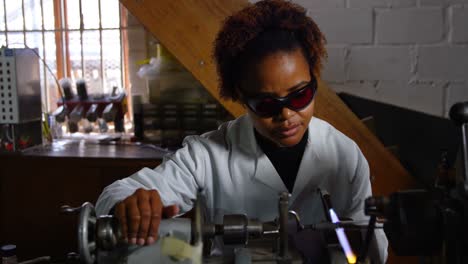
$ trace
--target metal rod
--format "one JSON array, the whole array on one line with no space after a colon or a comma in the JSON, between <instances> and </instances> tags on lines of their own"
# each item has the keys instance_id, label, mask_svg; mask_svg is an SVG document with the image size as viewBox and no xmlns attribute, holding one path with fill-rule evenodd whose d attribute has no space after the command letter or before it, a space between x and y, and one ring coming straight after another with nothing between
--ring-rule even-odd
<instances>
[{"instance_id":1,"label":"metal rod","mask_svg":"<svg viewBox=\"0 0 468 264\"><path fill-rule=\"evenodd\" d=\"M365 239L364 244L358 257L358 261L360 262L364 262L366 260L367 256L368 250L372 241L372 239L374 236L374 232L376 224L376 217L377 216L373 215L370 217L368 229L367 230Z\"/></svg>"},{"instance_id":2,"label":"metal rod","mask_svg":"<svg viewBox=\"0 0 468 264\"><path fill-rule=\"evenodd\" d=\"M47 87L47 72L45 64L46 62L46 53L45 48L46 50L45 39L45 28L44 15L43 0L40 0L41 23L41 27L42 29L41 33L42 39L42 44L43 50L42 48L43 66L43 90L44 98L43 98L46 103L46 110L50 109L49 94Z\"/></svg>"},{"instance_id":3,"label":"metal rod","mask_svg":"<svg viewBox=\"0 0 468 264\"><path fill-rule=\"evenodd\" d=\"M103 45L102 26L102 17L101 0L98 0L98 4L99 20L99 32L100 50L100 66L101 88L104 92L104 68L103 49Z\"/></svg>"},{"instance_id":4,"label":"metal rod","mask_svg":"<svg viewBox=\"0 0 468 264\"><path fill-rule=\"evenodd\" d=\"M27 46L26 37L26 18L25 13L24 0L22 0L22 8L23 24L23 33L24 41L23 39L25 46Z\"/></svg>"},{"instance_id":5,"label":"metal rod","mask_svg":"<svg viewBox=\"0 0 468 264\"><path fill-rule=\"evenodd\" d=\"M4 15L5 31L5 39L6 43L5 43L8 48L9 41L8 38L8 32L9 32L8 30L7 15L6 0L3 1L4 9Z\"/></svg>"},{"instance_id":6,"label":"metal rod","mask_svg":"<svg viewBox=\"0 0 468 264\"><path fill-rule=\"evenodd\" d=\"M462 125L461 123L462 137L462 149L463 167L463 176L464 188L465 194L468 194L468 123L463 123Z\"/></svg>"},{"instance_id":7,"label":"metal rod","mask_svg":"<svg viewBox=\"0 0 468 264\"><path fill-rule=\"evenodd\" d=\"M320 196L322 203L322 204L327 221L332 222L329 212L330 208L332 208L330 196L328 192L319 188L317 190Z\"/></svg>"},{"instance_id":8,"label":"metal rod","mask_svg":"<svg viewBox=\"0 0 468 264\"><path fill-rule=\"evenodd\" d=\"M280 226L279 231L279 256L282 260L288 258L288 231L287 227L288 223L289 199L289 194L285 192L284 192L280 194L279 205L279 222Z\"/></svg>"},{"instance_id":9,"label":"metal rod","mask_svg":"<svg viewBox=\"0 0 468 264\"><path fill-rule=\"evenodd\" d=\"M67 67L69 58L68 57L66 51L68 43L66 40L66 36L65 36L67 32L63 30L60 31L61 47L60 47L62 62L62 77L69 77ZM65 4L64 0L61 0L60 5L61 12L60 13L61 17L60 22L60 29L66 29L67 27L66 20L65 22L66 16L66 12L68 12L65 8ZM60 86L59 89L61 89Z\"/></svg>"},{"instance_id":10,"label":"metal rod","mask_svg":"<svg viewBox=\"0 0 468 264\"><path fill-rule=\"evenodd\" d=\"M85 77L84 60L84 54L83 39L84 23L83 19L82 6L82 0L79 0L79 4L80 22L80 40L81 58L81 64L82 74L81 78L83 78Z\"/></svg>"},{"instance_id":11,"label":"metal rod","mask_svg":"<svg viewBox=\"0 0 468 264\"><path fill-rule=\"evenodd\" d=\"M122 74L121 75L121 83L123 87L125 82L124 75L124 55L123 44L123 40L122 36L123 34L122 25L123 27L122 18L122 6L119 1L119 23L120 29L119 33L120 41L120 70Z\"/></svg>"}]
</instances>

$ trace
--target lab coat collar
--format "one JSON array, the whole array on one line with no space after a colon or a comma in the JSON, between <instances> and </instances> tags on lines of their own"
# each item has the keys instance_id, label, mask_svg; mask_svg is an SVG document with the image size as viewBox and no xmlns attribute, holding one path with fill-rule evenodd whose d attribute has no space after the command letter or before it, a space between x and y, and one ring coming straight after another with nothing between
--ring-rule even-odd
<instances>
[{"instance_id":1,"label":"lab coat collar","mask_svg":"<svg viewBox=\"0 0 468 264\"><path fill-rule=\"evenodd\" d=\"M288 191L282 180L270 160L257 144L253 129L253 124L249 116L246 115L240 118L240 123L235 134L239 136L238 141L242 151L256 162L253 174L253 179L258 181L273 189L279 193ZM314 168L318 163L319 158L318 151L322 144L322 137L319 136L320 131L316 123L316 118L312 118L308 131L309 135L307 143L293 189L292 195L290 200L290 204L298 203L301 197L301 193L315 190L320 180L320 175L314 174Z\"/></svg>"}]
</instances>

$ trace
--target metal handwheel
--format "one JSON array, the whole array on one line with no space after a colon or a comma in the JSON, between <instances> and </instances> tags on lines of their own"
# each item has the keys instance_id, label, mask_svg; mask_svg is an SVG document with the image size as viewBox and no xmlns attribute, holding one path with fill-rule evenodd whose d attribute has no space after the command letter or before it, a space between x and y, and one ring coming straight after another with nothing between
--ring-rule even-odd
<instances>
[{"instance_id":1,"label":"metal handwheel","mask_svg":"<svg viewBox=\"0 0 468 264\"><path fill-rule=\"evenodd\" d=\"M94 264L96 261L96 254L97 250L96 239L96 224L97 220L96 213L94 207L91 203L87 202L81 206L79 219L78 230L78 247L79 253L81 260L87 264Z\"/></svg>"}]
</instances>

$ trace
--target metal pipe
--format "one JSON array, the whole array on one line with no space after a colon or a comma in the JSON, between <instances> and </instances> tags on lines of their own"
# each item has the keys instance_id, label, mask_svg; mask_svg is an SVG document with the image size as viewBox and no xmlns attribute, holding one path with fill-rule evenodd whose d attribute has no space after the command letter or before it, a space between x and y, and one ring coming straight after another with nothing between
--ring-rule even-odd
<instances>
[{"instance_id":1,"label":"metal pipe","mask_svg":"<svg viewBox=\"0 0 468 264\"><path fill-rule=\"evenodd\" d=\"M82 0L79 0L79 4L80 20L80 39L81 57L81 62L82 76L79 77L85 79L85 74L84 57L84 53L83 40L84 22L82 10Z\"/></svg>"},{"instance_id":2,"label":"metal pipe","mask_svg":"<svg viewBox=\"0 0 468 264\"><path fill-rule=\"evenodd\" d=\"M3 1L4 9L4 15L5 31L5 38L6 44L7 48L9 43L8 36L7 32L9 32L8 30L7 15L6 0Z\"/></svg>"},{"instance_id":3,"label":"metal pipe","mask_svg":"<svg viewBox=\"0 0 468 264\"><path fill-rule=\"evenodd\" d=\"M42 44L43 50L42 48L43 66L43 93L44 98L43 98L46 103L46 110L50 109L49 94L49 92L47 88L47 73L45 64L46 62L46 55L45 46L46 48L45 41L45 28L44 15L43 0L40 0L41 21L41 28Z\"/></svg>"},{"instance_id":4,"label":"metal pipe","mask_svg":"<svg viewBox=\"0 0 468 264\"><path fill-rule=\"evenodd\" d=\"M104 69L103 50L103 45L102 26L102 17L101 0L98 0L98 4L99 20L99 32L100 50L100 66L101 84L101 88L104 92Z\"/></svg>"},{"instance_id":5,"label":"metal pipe","mask_svg":"<svg viewBox=\"0 0 468 264\"><path fill-rule=\"evenodd\" d=\"M123 11L122 6L123 5L119 4L119 23L120 29L119 33L120 41L120 70L122 74L121 75L121 81L122 87L123 89L125 84L124 69L124 59L125 57L123 47L123 39L122 34L123 36L123 32L122 25L123 27L122 18L122 13Z\"/></svg>"},{"instance_id":6,"label":"metal pipe","mask_svg":"<svg viewBox=\"0 0 468 264\"><path fill-rule=\"evenodd\" d=\"M466 196L468 193L468 123L464 123L461 125L462 133L462 148L463 168L463 178L464 186L463 186L465 194Z\"/></svg>"},{"instance_id":7,"label":"metal pipe","mask_svg":"<svg viewBox=\"0 0 468 264\"><path fill-rule=\"evenodd\" d=\"M25 13L24 0L22 0L22 8L23 24L23 35L25 47L27 46L26 37L26 24Z\"/></svg>"},{"instance_id":8,"label":"metal pipe","mask_svg":"<svg viewBox=\"0 0 468 264\"><path fill-rule=\"evenodd\" d=\"M287 192L283 192L280 194L279 205L279 222L280 226L279 231L279 257L282 259L287 259L288 257L288 231L287 227L288 223L289 201L289 195Z\"/></svg>"}]
</instances>

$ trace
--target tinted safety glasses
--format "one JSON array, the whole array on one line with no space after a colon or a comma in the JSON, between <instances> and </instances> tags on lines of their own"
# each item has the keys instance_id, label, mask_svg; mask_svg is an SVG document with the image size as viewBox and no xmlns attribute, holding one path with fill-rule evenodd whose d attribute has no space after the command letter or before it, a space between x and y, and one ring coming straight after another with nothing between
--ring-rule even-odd
<instances>
[{"instance_id":1,"label":"tinted safety glasses","mask_svg":"<svg viewBox=\"0 0 468 264\"><path fill-rule=\"evenodd\" d=\"M301 88L297 90L292 92L284 97L274 97L270 95L263 95L252 97L246 98L245 101L246 105L257 115L261 117L271 117L279 115L284 107L288 108L295 111L299 111L307 107L311 103L315 96L317 88L317 82L314 77L312 80Z\"/></svg>"}]
</instances>

